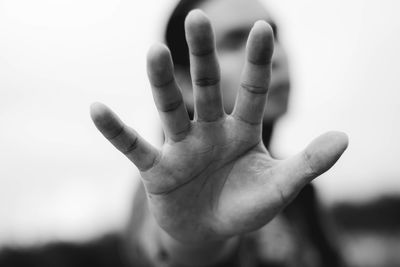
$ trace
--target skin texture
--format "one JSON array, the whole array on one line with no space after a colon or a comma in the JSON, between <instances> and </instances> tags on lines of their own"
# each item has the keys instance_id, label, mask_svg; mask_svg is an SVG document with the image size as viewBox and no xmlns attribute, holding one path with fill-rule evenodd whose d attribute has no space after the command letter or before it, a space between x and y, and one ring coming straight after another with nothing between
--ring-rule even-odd
<instances>
[{"instance_id":1,"label":"skin texture","mask_svg":"<svg viewBox=\"0 0 400 267\"><path fill-rule=\"evenodd\" d=\"M237 98L231 114L226 114L223 107L220 86L221 81L218 61L216 56L214 34L209 20L200 10L190 12L186 20L185 27L190 53L193 88L195 117L193 121L189 120L181 94L176 82L170 55L168 49L162 45L156 45L151 48L148 55L148 74L155 102L166 137L165 142L161 149L156 149L150 145L132 129L127 126L105 105L98 103L92 104L91 115L96 126L109 141L124 154L139 168L148 198L149 207L157 222L166 233L179 243L200 246L209 242L221 241L257 229L269 221L294 198L301 188L333 165L348 146L347 135L337 132L329 132L315 139L299 154L286 160L277 160L272 158L262 143L261 132L269 85L271 80L272 56L274 43L272 28L261 20L252 27L246 46L245 61L240 81L236 86Z\"/></svg>"}]
</instances>

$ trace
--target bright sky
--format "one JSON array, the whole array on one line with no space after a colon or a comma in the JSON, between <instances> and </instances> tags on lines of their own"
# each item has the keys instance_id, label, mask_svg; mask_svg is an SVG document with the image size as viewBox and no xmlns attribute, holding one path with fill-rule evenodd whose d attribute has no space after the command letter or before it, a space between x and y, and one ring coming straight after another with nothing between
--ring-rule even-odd
<instances>
[{"instance_id":1,"label":"bright sky","mask_svg":"<svg viewBox=\"0 0 400 267\"><path fill-rule=\"evenodd\" d=\"M116 110L122 118L158 146L161 134L145 73L145 54L149 45L158 38L160 30L157 26L164 22L168 10L175 1L141 1L139 8L136 1L118 0L0 0L0 139L0 245L9 242L34 242L51 238L80 240L109 230L121 228L129 213L129 205L137 173L133 166L99 135L89 119L88 108L92 101L102 101ZM396 14L400 7L399 1L334 0L328 1L306 0L268 0L281 26L281 35L290 56L294 85L289 114L279 123L274 139L274 149L282 156L288 156L297 152L317 135L329 129L342 130L350 135L350 146L343 158L332 170L317 181L321 196L326 203L361 200L389 193L400 193L400 165L398 161L400 128L398 116L400 112L398 70L400 59L400 19Z\"/></svg>"}]
</instances>

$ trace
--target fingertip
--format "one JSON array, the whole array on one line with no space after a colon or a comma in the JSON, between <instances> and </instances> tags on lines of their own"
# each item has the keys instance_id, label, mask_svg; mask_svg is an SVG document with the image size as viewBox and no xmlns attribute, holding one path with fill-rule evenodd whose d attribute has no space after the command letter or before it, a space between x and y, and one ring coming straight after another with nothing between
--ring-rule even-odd
<instances>
[{"instance_id":1,"label":"fingertip","mask_svg":"<svg viewBox=\"0 0 400 267\"><path fill-rule=\"evenodd\" d=\"M273 30L269 23L263 20L259 20L255 22L252 28L255 31L266 34L272 37L273 39Z\"/></svg>"},{"instance_id":2,"label":"fingertip","mask_svg":"<svg viewBox=\"0 0 400 267\"><path fill-rule=\"evenodd\" d=\"M105 112L107 112L108 108L107 106L100 102L93 102L90 106L90 115L93 121L95 121L97 120L104 115Z\"/></svg>"},{"instance_id":3,"label":"fingertip","mask_svg":"<svg viewBox=\"0 0 400 267\"><path fill-rule=\"evenodd\" d=\"M147 71L151 84L158 86L167 82L171 81L173 78L173 64L172 59L169 48L164 44L160 43L156 43L151 46L148 52L147 57Z\"/></svg>"},{"instance_id":4,"label":"fingertip","mask_svg":"<svg viewBox=\"0 0 400 267\"><path fill-rule=\"evenodd\" d=\"M185 26L189 26L193 24L200 24L209 23L210 21L208 17L202 10L198 9L192 9L188 14L185 19Z\"/></svg>"},{"instance_id":5,"label":"fingertip","mask_svg":"<svg viewBox=\"0 0 400 267\"><path fill-rule=\"evenodd\" d=\"M195 9L190 12L187 16L185 20L185 32L189 50L193 55L200 56L206 55L210 53L215 49L214 38L214 34L211 22L207 16L201 10Z\"/></svg>"},{"instance_id":6,"label":"fingertip","mask_svg":"<svg viewBox=\"0 0 400 267\"><path fill-rule=\"evenodd\" d=\"M160 43L156 43L152 45L151 45L148 51L147 55L147 59L150 63L161 58L163 58L170 55L169 48L164 44Z\"/></svg>"},{"instance_id":7,"label":"fingertip","mask_svg":"<svg viewBox=\"0 0 400 267\"><path fill-rule=\"evenodd\" d=\"M337 131L330 131L321 135L312 141L308 147L308 150L312 151L324 151L327 153L334 154L340 157L340 156L346 149L348 145L348 137L345 133ZM325 150L321 150L322 147Z\"/></svg>"},{"instance_id":8,"label":"fingertip","mask_svg":"<svg viewBox=\"0 0 400 267\"><path fill-rule=\"evenodd\" d=\"M339 159L342 155L346 149L348 145L348 137L346 133L335 131L331 131L326 133L325 133L313 140L307 147L304 152L304 157L310 168L313 178L325 172L333 166Z\"/></svg>"},{"instance_id":9,"label":"fingertip","mask_svg":"<svg viewBox=\"0 0 400 267\"><path fill-rule=\"evenodd\" d=\"M274 40L272 27L266 22L262 20L258 20L260 21L255 22L249 34L247 45L247 56L249 61L255 64L270 64L274 48Z\"/></svg>"},{"instance_id":10,"label":"fingertip","mask_svg":"<svg viewBox=\"0 0 400 267\"><path fill-rule=\"evenodd\" d=\"M333 132L332 133L337 136L335 137L341 140L341 141L346 148L348 147L349 141L349 136L344 132L339 131L335 131Z\"/></svg>"},{"instance_id":11,"label":"fingertip","mask_svg":"<svg viewBox=\"0 0 400 267\"><path fill-rule=\"evenodd\" d=\"M98 130L106 137L112 136L116 130L120 129L122 123L116 114L108 107L102 103L98 102L95 102L91 104L90 109L90 114L93 122Z\"/></svg>"},{"instance_id":12,"label":"fingertip","mask_svg":"<svg viewBox=\"0 0 400 267\"><path fill-rule=\"evenodd\" d=\"M160 67L158 68L163 68L167 65L171 65L171 56L169 48L164 44L160 43L154 43L149 49L147 55L147 59L148 67L151 67L152 69L156 68L156 70L158 65Z\"/></svg>"},{"instance_id":13,"label":"fingertip","mask_svg":"<svg viewBox=\"0 0 400 267\"><path fill-rule=\"evenodd\" d=\"M326 133L321 136L329 139L331 144L336 147L337 152L341 154L347 149L349 142L349 138L347 134L343 132L339 131L330 131Z\"/></svg>"}]
</instances>

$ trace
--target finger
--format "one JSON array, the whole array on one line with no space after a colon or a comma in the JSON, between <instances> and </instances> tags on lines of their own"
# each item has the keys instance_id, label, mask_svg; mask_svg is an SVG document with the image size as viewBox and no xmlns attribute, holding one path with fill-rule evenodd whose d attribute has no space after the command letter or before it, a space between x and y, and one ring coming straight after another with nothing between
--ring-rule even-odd
<instances>
[{"instance_id":1,"label":"finger","mask_svg":"<svg viewBox=\"0 0 400 267\"><path fill-rule=\"evenodd\" d=\"M175 79L172 60L170 53L167 47L158 43L150 49L147 59L147 70L152 89L153 97L161 119L162 125L166 135L166 137L176 141L183 139L190 128L190 120L183 101L182 96Z\"/></svg>"},{"instance_id":2,"label":"finger","mask_svg":"<svg viewBox=\"0 0 400 267\"><path fill-rule=\"evenodd\" d=\"M281 175L277 178L278 187L281 191L282 198L288 202L292 200L300 191L303 187L317 177L331 168L346 149L348 145L348 138L346 134L339 132L328 132L315 139L299 154L287 160L283 161L279 167Z\"/></svg>"},{"instance_id":3,"label":"finger","mask_svg":"<svg viewBox=\"0 0 400 267\"><path fill-rule=\"evenodd\" d=\"M246 60L242 76L241 84L238 93L234 110L232 115L238 119L246 122L250 124L261 124L264 112L271 73L271 59L273 51L273 32L270 26L265 21L257 21L253 27L249 35L246 48Z\"/></svg>"},{"instance_id":4,"label":"finger","mask_svg":"<svg viewBox=\"0 0 400 267\"><path fill-rule=\"evenodd\" d=\"M93 121L98 130L120 151L134 163L140 171L145 171L151 168L156 162L159 154L158 150L153 147L142 138L132 129L127 126L119 119L117 115L104 105L100 103L93 103L90 112Z\"/></svg>"},{"instance_id":5,"label":"finger","mask_svg":"<svg viewBox=\"0 0 400 267\"><path fill-rule=\"evenodd\" d=\"M195 10L190 12L185 21L185 25L186 37L190 53L191 75L192 79L195 105L195 113L199 121L214 121L220 118L224 115L221 93L219 86L220 80L220 73L219 66L216 54L214 36L210 20L205 15L201 10Z\"/></svg>"}]
</instances>

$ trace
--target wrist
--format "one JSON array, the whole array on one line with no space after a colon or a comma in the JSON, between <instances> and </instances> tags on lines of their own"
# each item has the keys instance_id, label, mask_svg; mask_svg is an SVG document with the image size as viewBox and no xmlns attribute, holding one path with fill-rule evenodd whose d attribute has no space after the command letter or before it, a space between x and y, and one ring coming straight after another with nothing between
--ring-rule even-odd
<instances>
[{"instance_id":1,"label":"wrist","mask_svg":"<svg viewBox=\"0 0 400 267\"><path fill-rule=\"evenodd\" d=\"M239 237L234 237L216 242L190 243L184 243L175 239L160 227L152 215L148 208L144 188L136 193L134 210L132 214L132 219L127 228L127 251L128 257L132 259L133 266L137 259L135 258L140 258L150 266L211 266L226 262L235 258L239 248Z\"/></svg>"},{"instance_id":2,"label":"wrist","mask_svg":"<svg viewBox=\"0 0 400 267\"><path fill-rule=\"evenodd\" d=\"M146 256L152 263L153 266L188 267L213 266L226 261L233 257L239 246L239 237L234 237L227 239L213 242L193 243L185 243L177 240L172 237L159 226L151 214L147 213L145 217L144 223L139 240Z\"/></svg>"},{"instance_id":3,"label":"wrist","mask_svg":"<svg viewBox=\"0 0 400 267\"><path fill-rule=\"evenodd\" d=\"M239 245L239 237L233 237L225 240L201 243L183 243L175 239L159 227L159 251L163 258L170 263L169 266L189 266L193 267L202 266L213 266L225 261L231 257L235 252Z\"/></svg>"}]
</instances>

